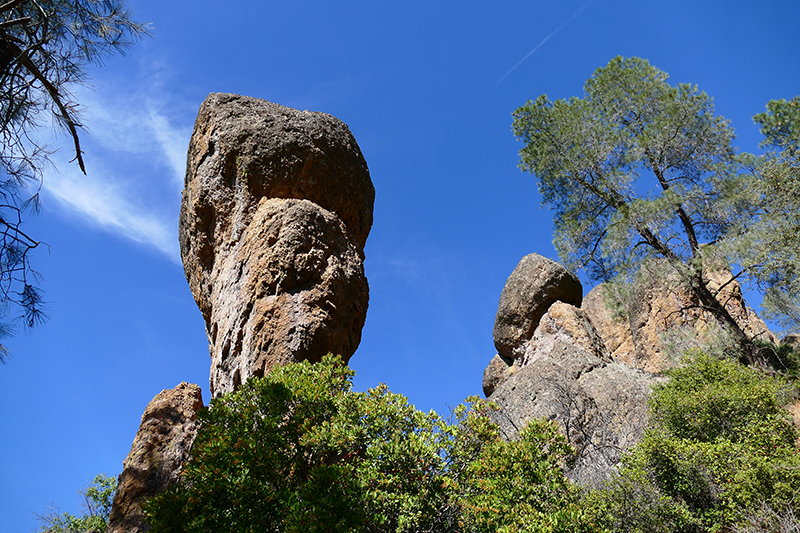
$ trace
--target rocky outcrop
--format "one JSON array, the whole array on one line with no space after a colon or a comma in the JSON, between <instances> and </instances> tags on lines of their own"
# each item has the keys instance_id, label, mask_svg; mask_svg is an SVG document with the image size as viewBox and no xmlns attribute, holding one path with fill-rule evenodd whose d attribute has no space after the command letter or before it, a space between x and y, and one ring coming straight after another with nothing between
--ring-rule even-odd
<instances>
[{"instance_id":1,"label":"rocky outcrop","mask_svg":"<svg viewBox=\"0 0 800 533\"><path fill-rule=\"evenodd\" d=\"M191 290L205 320L212 361L210 384L213 397L232 390L251 376L267 373L274 365L303 360L316 361L329 352L348 360L359 344L368 304L368 286L363 267L363 250L372 222L374 190L365 161L347 125L328 114L295 110L261 100L229 94L211 94L201 106L190 143L180 219L181 254Z\"/></svg>"},{"instance_id":2,"label":"rocky outcrop","mask_svg":"<svg viewBox=\"0 0 800 533\"><path fill-rule=\"evenodd\" d=\"M505 359L514 360L519 359L524 353L523 345L530 339L541 318L554 302L559 301L580 306L582 295L582 286L577 277L555 262L536 254L529 254L521 260L508 279L502 291L494 325L493 338L498 354Z\"/></svg>"},{"instance_id":3,"label":"rocky outcrop","mask_svg":"<svg viewBox=\"0 0 800 533\"><path fill-rule=\"evenodd\" d=\"M794 334L788 334L781 338L780 343L791 346L795 350L800 349L800 334L792 333Z\"/></svg>"},{"instance_id":4,"label":"rocky outcrop","mask_svg":"<svg viewBox=\"0 0 800 533\"><path fill-rule=\"evenodd\" d=\"M576 451L567 474L574 482L599 487L619 462L622 452L639 440L647 420L647 401L651 385L658 381L658 377L614 361L585 312L569 304L555 302L541 319L531 339L526 343L524 356L518 368L497 384L489 399L497 404L500 409L492 414L505 438L515 439L520 429L533 418L543 418L555 421Z\"/></svg>"},{"instance_id":5,"label":"rocky outcrop","mask_svg":"<svg viewBox=\"0 0 800 533\"><path fill-rule=\"evenodd\" d=\"M603 339L607 348L615 358L637 368L650 372L658 372L675 365L680 354L690 348L713 342L718 339L722 333L716 320L707 312L702 310L698 299L688 290L662 280L652 279L649 283L633 289L627 297L624 308L615 313L608 304L605 283L596 287L585 297L582 307L587 313ZM730 272L719 270L707 275L710 290L725 307L743 331L750 337L772 342L776 340L764 322L745 302L739 283L732 279Z\"/></svg>"},{"instance_id":6,"label":"rocky outcrop","mask_svg":"<svg viewBox=\"0 0 800 533\"><path fill-rule=\"evenodd\" d=\"M200 386L183 382L175 388L162 391L149 403L142 417L141 423L130 451L123 464L123 470L118 479L118 487L109 518L107 533L135 533L147 531L143 507L148 498L162 491L177 480L182 466L188 455L196 434L195 420L198 412L203 406Z\"/></svg>"},{"instance_id":7,"label":"rocky outcrop","mask_svg":"<svg viewBox=\"0 0 800 533\"><path fill-rule=\"evenodd\" d=\"M522 427L532 418L545 418L556 422L575 450L575 460L567 472L573 481L586 485L600 486L617 466L623 451L640 441L648 417L647 401L652 385L664 379L659 373L677 362L677 355L688 349L719 338L721 329L690 291L647 273L647 283L628 288L622 304L611 306L611 286L601 285L590 291L581 304L579 287L564 270L537 256L526 256L506 283L494 328L496 346L499 352L485 369L483 382L484 392L500 408L492 414L506 438L515 438ZM775 342L764 322L746 305L738 284L726 270L706 273L708 286L749 337Z\"/></svg>"}]
</instances>

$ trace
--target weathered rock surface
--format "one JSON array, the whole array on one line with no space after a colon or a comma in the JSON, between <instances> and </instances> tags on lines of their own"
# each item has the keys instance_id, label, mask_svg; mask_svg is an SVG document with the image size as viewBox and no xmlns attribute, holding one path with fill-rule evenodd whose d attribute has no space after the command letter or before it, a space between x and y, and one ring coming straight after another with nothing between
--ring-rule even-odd
<instances>
[{"instance_id":1,"label":"weathered rock surface","mask_svg":"<svg viewBox=\"0 0 800 533\"><path fill-rule=\"evenodd\" d=\"M354 235L355 241L362 250L372 225L375 193L366 162L352 134L344 123L325 113L296 110L263 100L239 95L211 93L201 105L188 149L186 181L181 208L181 248L184 261L191 258L201 262L213 261L214 254L223 251L240 237L253 215L253 209L263 197L307 199L336 214Z\"/></svg>"},{"instance_id":2,"label":"weathered rock surface","mask_svg":"<svg viewBox=\"0 0 800 533\"><path fill-rule=\"evenodd\" d=\"M349 238L344 224L332 213L307 200L263 199L240 241L219 262L219 273L210 295L202 295L211 305L209 340L212 354L211 389L213 395L232 390L253 375L262 375L276 365L299 360L318 361L330 351L348 358L357 348L366 316L369 294L359 250Z\"/></svg>"},{"instance_id":3,"label":"weathered rock surface","mask_svg":"<svg viewBox=\"0 0 800 533\"><path fill-rule=\"evenodd\" d=\"M508 378L520 367L513 366L513 361L507 360L496 353L484 371L482 385L484 394L487 398L493 393L497 386Z\"/></svg>"},{"instance_id":4,"label":"weathered rock surface","mask_svg":"<svg viewBox=\"0 0 800 533\"><path fill-rule=\"evenodd\" d=\"M251 376L263 374L276 364L307 359L316 360L330 352L341 355L346 362L358 347L368 304L368 286L363 270L363 248L372 224L374 190L363 155L346 125L328 114L289 109L263 100L228 94L211 94L200 108L189 148L186 181L181 205L180 228L181 253L188 282L206 323L212 361L211 390L213 397L231 390Z\"/></svg>"},{"instance_id":5,"label":"weathered rock surface","mask_svg":"<svg viewBox=\"0 0 800 533\"><path fill-rule=\"evenodd\" d=\"M709 313L702 310L696 297L687 290L654 281L632 294L627 308L619 316L611 312L606 304L604 292L606 286L602 283L587 294L582 305L614 358L637 368L650 372L659 372L677 363L676 356L688 349L712 341L720 335L719 326ZM709 287L717 296L737 323L749 337L775 342L775 338L766 325L745 302L738 282L732 280L729 272L720 271L709 274Z\"/></svg>"},{"instance_id":6,"label":"weathered rock surface","mask_svg":"<svg viewBox=\"0 0 800 533\"><path fill-rule=\"evenodd\" d=\"M582 295L582 286L577 277L558 264L537 254L529 254L521 260L508 279L501 294L493 332L495 346L499 355L507 359L516 360L524 355L524 343L530 339L541 318L554 302L559 301L580 306Z\"/></svg>"},{"instance_id":7,"label":"weathered rock surface","mask_svg":"<svg viewBox=\"0 0 800 533\"><path fill-rule=\"evenodd\" d=\"M149 530L142 510L146 500L165 489L177 480L184 462L188 457L190 449L196 435L195 419L203 404L200 386L183 382L173 389L164 390L151 401L144 412L139 429L118 480L118 490L113 502L107 533L136 533Z\"/></svg>"},{"instance_id":8,"label":"weathered rock surface","mask_svg":"<svg viewBox=\"0 0 800 533\"><path fill-rule=\"evenodd\" d=\"M604 293L606 285L600 284L592 289L584 298L581 307L587 315L601 338L613 359L624 362L635 367L632 356L635 352L630 325L626 317L619 316L606 305L606 297Z\"/></svg>"},{"instance_id":9,"label":"weathered rock surface","mask_svg":"<svg viewBox=\"0 0 800 533\"><path fill-rule=\"evenodd\" d=\"M581 484L599 486L617 465L624 450L639 441L647 419L647 401L651 385L658 381L658 377L613 361L601 339L584 312L573 306L557 301L543 316L530 341L525 344L525 353L519 368L498 384L489 398L500 407L492 415L506 438L515 438L520 428L533 418L544 418L555 421L576 451L575 461L566 474L574 481Z\"/></svg>"},{"instance_id":10,"label":"weathered rock surface","mask_svg":"<svg viewBox=\"0 0 800 533\"><path fill-rule=\"evenodd\" d=\"M800 334L792 333L794 334L787 334L780 340L780 344L785 344L790 346L794 349L800 349Z\"/></svg>"}]
</instances>

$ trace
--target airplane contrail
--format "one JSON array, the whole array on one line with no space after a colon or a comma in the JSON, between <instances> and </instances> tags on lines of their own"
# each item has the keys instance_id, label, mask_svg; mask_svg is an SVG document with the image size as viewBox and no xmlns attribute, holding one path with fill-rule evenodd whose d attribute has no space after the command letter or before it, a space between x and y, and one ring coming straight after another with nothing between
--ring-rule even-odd
<instances>
[{"instance_id":1,"label":"airplane contrail","mask_svg":"<svg viewBox=\"0 0 800 533\"><path fill-rule=\"evenodd\" d=\"M496 87L508 76L533 54L551 38L576 18L591 4L593 0L590 0L585 4L570 18L559 26L553 31L542 39L543 40L532 49L497 81L494 87Z\"/></svg>"}]
</instances>

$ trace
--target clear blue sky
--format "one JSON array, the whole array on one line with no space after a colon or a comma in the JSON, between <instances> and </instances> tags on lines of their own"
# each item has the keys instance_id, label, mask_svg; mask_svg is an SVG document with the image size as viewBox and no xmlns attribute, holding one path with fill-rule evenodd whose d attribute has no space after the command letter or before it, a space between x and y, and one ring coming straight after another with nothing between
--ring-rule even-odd
<instances>
[{"instance_id":1,"label":"clear blue sky","mask_svg":"<svg viewBox=\"0 0 800 533\"><path fill-rule=\"evenodd\" d=\"M800 95L800 5L796 0L643 2L639 0L388 2L129 0L137 20L152 22L153 36L93 72L94 88L78 92L85 106L87 178L58 155L59 171L46 175L43 213L27 221L26 230L51 246L35 254L52 319L31 334L17 336L7 343L14 355L0 370L0 531L25 532L38 527L33 514L54 503L69 512L79 512L77 491L101 471L116 477L129 450L145 406L155 394L184 380L200 384L207 402L209 359L202 319L192 299L178 258L177 221L186 148L197 109L209 92L233 92L334 115L349 124L367 160L376 189L375 222L365 252L371 299L361 346L351 361L359 390L384 382L423 409L445 410L481 390L482 371L494 353L491 332L500 290L519 259L530 251L553 257L550 214L541 207L534 180L516 169L519 144L510 132L512 110L545 92L553 99L581 95L584 80L616 55L644 57L670 74L673 82L693 82L714 97L718 113L732 120L740 150L755 151L760 138L751 118L770 99Z\"/></svg>"}]
</instances>

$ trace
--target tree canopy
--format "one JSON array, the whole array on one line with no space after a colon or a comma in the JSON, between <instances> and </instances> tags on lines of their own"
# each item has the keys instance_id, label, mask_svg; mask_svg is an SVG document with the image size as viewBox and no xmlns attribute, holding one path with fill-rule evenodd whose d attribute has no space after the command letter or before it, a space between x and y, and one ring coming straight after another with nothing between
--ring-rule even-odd
<instances>
[{"instance_id":1,"label":"tree canopy","mask_svg":"<svg viewBox=\"0 0 800 533\"><path fill-rule=\"evenodd\" d=\"M746 167L753 177L750 181L750 191L754 205L758 206L757 217L753 217L741 224L738 255L743 266L749 269L764 294L763 308L767 317L775 319L788 329L800 327L800 230L800 97L795 97L791 100L772 100L767 105L767 111L753 117L766 138L761 145L769 149L766 153L758 157L746 155L742 157Z\"/></svg>"},{"instance_id":2,"label":"tree canopy","mask_svg":"<svg viewBox=\"0 0 800 533\"><path fill-rule=\"evenodd\" d=\"M774 279L776 267L763 259L774 253L763 235L750 230L758 221L765 230L776 217L777 204L766 202L773 195L768 180L784 183L786 176L766 173L766 167L751 164L749 173L732 144L734 133L725 118L715 115L711 97L690 84L669 85L667 75L640 58L616 58L595 72L584 86L584 97L550 101L545 94L515 110L513 131L523 142L520 167L536 175L544 204L555 210L555 246L568 268L585 269L592 280L634 279L642 265L654 265L680 281L695 294L701 306L717 317L747 354L753 354L749 339L712 291L704 274L709 269L741 267L731 278L750 278L781 291L790 285ZM764 121L773 142L785 146L784 105L777 105ZM798 217L788 215L784 223L797 232ZM800 206L795 200L782 211ZM797 255L784 262L794 264ZM762 256L748 258L757 250Z\"/></svg>"},{"instance_id":3,"label":"tree canopy","mask_svg":"<svg viewBox=\"0 0 800 533\"><path fill-rule=\"evenodd\" d=\"M0 317L5 318L15 306L20 309L22 322L28 327L33 327L44 319L41 295L36 283L37 276L30 263L30 251L42 244L22 230L24 210L38 208L38 193L44 168L49 161L50 151L35 138L35 131L50 120L67 132L73 146L74 159L82 171L86 171L79 135L81 125L79 104L70 92L76 85L87 81L89 64L100 64L110 55L123 51L146 32L146 27L132 21L124 0L9 0L0 5L0 138L2 142L0 153L0 310ZM8 323L0 326L0 337L14 331Z\"/></svg>"},{"instance_id":4,"label":"tree canopy","mask_svg":"<svg viewBox=\"0 0 800 533\"><path fill-rule=\"evenodd\" d=\"M112 504L117 488L117 479L99 473L88 487L79 491L83 501L85 513L80 516L76 516L66 512L62 513L54 509L45 514L37 516L42 525L40 533L85 533L91 531L105 531L110 513Z\"/></svg>"}]
</instances>

